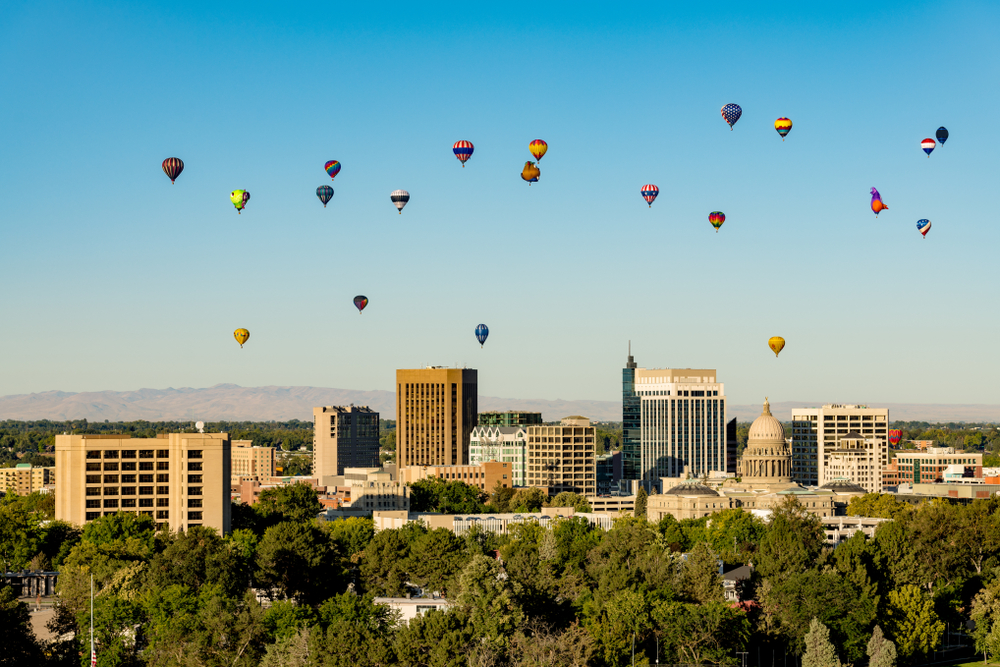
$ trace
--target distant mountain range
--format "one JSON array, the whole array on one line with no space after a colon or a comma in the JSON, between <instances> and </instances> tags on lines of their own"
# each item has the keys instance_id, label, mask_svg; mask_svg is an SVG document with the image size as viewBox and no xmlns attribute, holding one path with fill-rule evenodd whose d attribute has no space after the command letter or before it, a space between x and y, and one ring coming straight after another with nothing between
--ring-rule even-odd
<instances>
[{"instance_id":1,"label":"distant mountain range","mask_svg":"<svg viewBox=\"0 0 1000 667\"><path fill-rule=\"evenodd\" d=\"M0 397L0 419L34 420L43 419L59 420L84 419L91 421L173 420L182 421L263 421L296 419L311 421L313 407L328 405L366 405L380 412L383 418L395 418L395 393L388 391L364 391L311 387L242 387L231 384L221 384L208 388L148 389L120 392L110 391L77 393L54 391ZM621 421L621 404L617 401L514 399L480 396L478 402L480 412L495 410L515 410L541 412L545 421L553 421L569 415L582 415L596 421ZM1000 421L1000 405L953 404L911 404L881 403L871 407L890 408L890 419L909 421ZM797 402L771 403L772 412L783 421L789 420L792 408L821 406L821 403ZM749 422L761 413L761 405L730 405L727 414Z\"/></svg>"}]
</instances>

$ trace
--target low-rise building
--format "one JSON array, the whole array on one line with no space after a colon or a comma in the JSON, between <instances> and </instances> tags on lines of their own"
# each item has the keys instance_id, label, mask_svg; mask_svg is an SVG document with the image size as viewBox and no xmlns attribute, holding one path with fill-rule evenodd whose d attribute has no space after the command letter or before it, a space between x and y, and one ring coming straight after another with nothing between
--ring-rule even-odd
<instances>
[{"instance_id":1,"label":"low-rise building","mask_svg":"<svg viewBox=\"0 0 1000 667\"><path fill-rule=\"evenodd\" d=\"M623 478L623 456L621 451L612 451L596 456L596 487L598 496L620 493L620 483Z\"/></svg>"},{"instance_id":2,"label":"low-rise building","mask_svg":"<svg viewBox=\"0 0 1000 667\"><path fill-rule=\"evenodd\" d=\"M381 468L345 468L343 475L323 477L322 481L326 486L327 492L342 500L340 507L372 511L408 511L410 507L409 500L409 487L398 481L393 480L391 473Z\"/></svg>"},{"instance_id":3,"label":"low-rise building","mask_svg":"<svg viewBox=\"0 0 1000 667\"><path fill-rule=\"evenodd\" d=\"M527 429L522 426L478 426L472 430L470 438L470 464L475 465L492 461L506 462L511 464L511 486L520 487L526 485L527 435Z\"/></svg>"},{"instance_id":4,"label":"low-rise building","mask_svg":"<svg viewBox=\"0 0 1000 667\"><path fill-rule=\"evenodd\" d=\"M634 513L636 497L635 495L624 496L612 495L604 495L602 496L591 496L586 498L592 513L603 513L616 515L625 514L630 515Z\"/></svg>"},{"instance_id":5,"label":"low-rise building","mask_svg":"<svg viewBox=\"0 0 1000 667\"><path fill-rule=\"evenodd\" d=\"M238 486L243 478L257 479L276 476L275 447L254 446L251 440L232 440L230 452L231 462L231 483L234 487Z\"/></svg>"},{"instance_id":6,"label":"low-rise building","mask_svg":"<svg viewBox=\"0 0 1000 667\"><path fill-rule=\"evenodd\" d=\"M471 515L403 512L397 511L373 512L375 531L400 528L411 522L421 522L430 530L444 528L453 532L457 535L462 535L474 528L500 534L506 534L512 525L534 521L544 527L552 526L560 519L578 518L586 521L591 525L607 531L611 528L616 517L610 514L586 513L575 512L574 508L542 508L540 512L526 513L481 514Z\"/></svg>"},{"instance_id":7,"label":"low-rise building","mask_svg":"<svg viewBox=\"0 0 1000 667\"><path fill-rule=\"evenodd\" d=\"M407 485L415 483L423 479L434 477L448 481L457 480L476 487L486 493L491 493L498 483L505 488L511 488L513 484L513 473L512 464L507 462L489 461L474 465L453 465L409 466L399 469L400 481Z\"/></svg>"},{"instance_id":8,"label":"low-rise building","mask_svg":"<svg viewBox=\"0 0 1000 667\"><path fill-rule=\"evenodd\" d=\"M852 537L860 531L870 539L874 538L877 528L884 523L891 521L889 519L864 517L839 516L823 518L823 525L826 545L835 546Z\"/></svg>"},{"instance_id":9,"label":"low-rise building","mask_svg":"<svg viewBox=\"0 0 1000 667\"><path fill-rule=\"evenodd\" d=\"M18 463L12 468L0 468L0 494L6 494L9 490L19 495L27 495L34 492L40 492L55 485L56 467L36 467L29 463Z\"/></svg>"},{"instance_id":10,"label":"low-rise building","mask_svg":"<svg viewBox=\"0 0 1000 667\"><path fill-rule=\"evenodd\" d=\"M433 610L446 610L454 605L444 598L388 598L380 597L374 598L373 603L386 606L395 611L399 612L400 621L406 623Z\"/></svg>"},{"instance_id":11,"label":"low-rise building","mask_svg":"<svg viewBox=\"0 0 1000 667\"><path fill-rule=\"evenodd\" d=\"M958 451L951 447L930 447L925 450L903 450L896 452L895 458L883 470L883 489L891 490L904 483L913 484L944 481L944 475L949 466L963 466L962 479L979 479L983 478L982 461L983 454ZM952 476L956 475L956 469L952 468Z\"/></svg>"}]
</instances>

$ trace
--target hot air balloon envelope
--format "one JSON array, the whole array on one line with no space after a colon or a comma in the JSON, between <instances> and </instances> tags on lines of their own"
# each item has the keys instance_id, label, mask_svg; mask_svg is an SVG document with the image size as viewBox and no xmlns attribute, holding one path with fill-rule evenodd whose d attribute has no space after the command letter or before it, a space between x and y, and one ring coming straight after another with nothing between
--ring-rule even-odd
<instances>
[{"instance_id":1,"label":"hot air balloon envelope","mask_svg":"<svg viewBox=\"0 0 1000 667\"><path fill-rule=\"evenodd\" d=\"M462 140L457 142L453 145L453 151L458 160L462 163L462 167L464 168L466 162L472 155L474 151L474 147L471 142Z\"/></svg>"},{"instance_id":2,"label":"hot air balloon envelope","mask_svg":"<svg viewBox=\"0 0 1000 667\"><path fill-rule=\"evenodd\" d=\"M902 434L902 429L888 429L888 438L891 445L894 446L898 445L901 440Z\"/></svg>"},{"instance_id":3,"label":"hot air balloon envelope","mask_svg":"<svg viewBox=\"0 0 1000 667\"><path fill-rule=\"evenodd\" d=\"M872 196L871 203L871 208L876 215L883 210L887 210L888 208L883 202L880 193L873 186L870 191Z\"/></svg>"},{"instance_id":4,"label":"hot air balloon envelope","mask_svg":"<svg viewBox=\"0 0 1000 667\"><path fill-rule=\"evenodd\" d=\"M935 148L936 144L934 140L930 138L925 138L921 143L921 147L928 156L929 157L931 153Z\"/></svg>"},{"instance_id":5,"label":"hot air balloon envelope","mask_svg":"<svg viewBox=\"0 0 1000 667\"><path fill-rule=\"evenodd\" d=\"M709 214L709 220L711 225L718 231L725 221L726 217L724 213L720 211L714 211Z\"/></svg>"},{"instance_id":6,"label":"hot air balloon envelope","mask_svg":"<svg viewBox=\"0 0 1000 667\"><path fill-rule=\"evenodd\" d=\"M783 117L776 120L774 126L776 130L784 141L784 138L790 131L792 127L792 120Z\"/></svg>"},{"instance_id":7,"label":"hot air balloon envelope","mask_svg":"<svg viewBox=\"0 0 1000 667\"><path fill-rule=\"evenodd\" d=\"M182 160L175 157L164 159L161 166L166 175L170 178L172 183L173 183L183 170L185 168Z\"/></svg>"},{"instance_id":8,"label":"hot air balloon envelope","mask_svg":"<svg viewBox=\"0 0 1000 667\"><path fill-rule=\"evenodd\" d=\"M651 205L658 195L659 191L658 187L652 184L646 184L641 189L641 195L651 209Z\"/></svg>"},{"instance_id":9,"label":"hot air balloon envelope","mask_svg":"<svg viewBox=\"0 0 1000 667\"><path fill-rule=\"evenodd\" d=\"M410 196L408 192L404 190L396 190L391 193L390 198L398 210L400 214L403 208L409 200Z\"/></svg>"},{"instance_id":10,"label":"hot air balloon envelope","mask_svg":"<svg viewBox=\"0 0 1000 667\"><path fill-rule=\"evenodd\" d=\"M244 343L249 339L250 333L247 329L243 328L239 328L234 331L234 336L235 338L242 348Z\"/></svg>"},{"instance_id":11,"label":"hot air balloon envelope","mask_svg":"<svg viewBox=\"0 0 1000 667\"><path fill-rule=\"evenodd\" d=\"M942 126L937 129L936 133L936 137L939 143L943 146L949 137L949 133L947 129Z\"/></svg>"},{"instance_id":12,"label":"hot air balloon envelope","mask_svg":"<svg viewBox=\"0 0 1000 667\"><path fill-rule=\"evenodd\" d=\"M231 201L239 214L245 206L250 197L249 192L244 190L235 190L231 192Z\"/></svg>"},{"instance_id":13,"label":"hot air balloon envelope","mask_svg":"<svg viewBox=\"0 0 1000 667\"><path fill-rule=\"evenodd\" d=\"M357 295L353 300L354 304L359 311L359 315L364 309L368 303L367 297L362 295Z\"/></svg>"},{"instance_id":14,"label":"hot air balloon envelope","mask_svg":"<svg viewBox=\"0 0 1000 667\"><path fill-rule=\"evenodd\" d=\"M926 238L927 233L931 230L931 221L927 219L922 219L917 221L916 225L919 232Z\"/></svg>"},{"instance_id":15,"label":"hot air balloon envelope","mask_svg":"<svg viewBox=\"0 0 1000 667\"><path fill-rule=\"evenodd\" d=\"M722 107L721 114L724 119L730 126L731 130L742 114L742 110L739 105L730 103Z\"/></svg>"},{"instance_id":16,"label":"hot air balloon envelope","mask_svg":"<svg viewBox=\"0 0 1000 667\"><path fill-rule=\"evenodd\" d=\"M781 337L776 336L770 338L768 342L769 348L775 353L776 357L781 352L785 345L785 340Z\"/></svg>"},{"instance_id":17,"label":"hot air balloon envelope","mask_svg":"<svg viewBox=\"0 0 1000 667\"><path fill-rule=\"evenodd\" d=\"M531 153L538 162L547 153L547 143L541 139L536 139L529 144L529 149Z\"/></svg>"},{"instance_id":18,"label":"hot air balloon envelope","mask_svg":"<svg viewBox=\"0 0 1000 667\"><path fill-rule=\"evenodd\" d=\"M336 160L331 160L325 163L324 167L329 176L334 179L341 169L341 163Z\"/></svg>"},{"instance_id":19,"label":"hot air balloon envelope","mask_svg":"<svg viewBox=\"0 0 1000 667\"><path fill-rule=\"evenodd\" d=\"M317 196L323 204L325 208L326 205L331 199L334 195L334 189L328 185L324 185L317 188L316 192Z\"/></svg>"},{"instance_id":20,"label":"hot air balloon envelope","mask_svg":"<svg viewBox=\"0 0 1000 667\"><path fill-rule=\"evenodd\" d=\"M487 325L483 324L479 324L475 330L475 334L476 338L480 343L482 348L484 343L488 336L489 332Z\"/></svg>"},{"instance_id":21,"label":"hot air balloon envelope","mask_svg":"<svg viewBox=\"0 0 1000 667\"><path fill-rule=\"evenodd\" d=\"M540 175L540 170L534 162L527 161L522 171L521 178L530 184L533 182L537 182Z\"/></svg>"}]
</instances>

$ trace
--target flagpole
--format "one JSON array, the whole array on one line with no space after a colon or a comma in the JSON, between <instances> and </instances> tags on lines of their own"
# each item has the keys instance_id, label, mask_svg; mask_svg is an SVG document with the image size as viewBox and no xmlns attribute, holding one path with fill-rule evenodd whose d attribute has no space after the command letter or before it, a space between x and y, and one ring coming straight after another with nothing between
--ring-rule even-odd
<instances>
[{"instance_id":1,"label":"flagpole","mask_svg":"<svg viewBox=\"0 0 1000 667\"><path fill-rule=\"evenodd\" d=\"M91 655L91 663L92 667L96 666L96 654L94 645L93 628L94 621L93 618L94 590L93 574L91 574L91 589L90 612L90 633Z\"/></svg>"}]
</instances>

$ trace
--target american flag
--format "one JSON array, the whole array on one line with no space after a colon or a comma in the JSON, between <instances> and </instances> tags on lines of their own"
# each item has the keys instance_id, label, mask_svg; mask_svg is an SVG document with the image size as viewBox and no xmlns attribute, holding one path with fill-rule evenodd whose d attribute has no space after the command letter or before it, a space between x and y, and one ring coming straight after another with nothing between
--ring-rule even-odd
<instances>
[{"instance_id":1,"label":"american flag","mask_svg":"<svg viewBox=\"0 0 1000 667\"><path fill-rule=\"evenodd\" d=\"M96 667L97 665L97 660L96 651L92 646L91 659L91 663L92 667Z\"/></svg>"}]
</instances>

